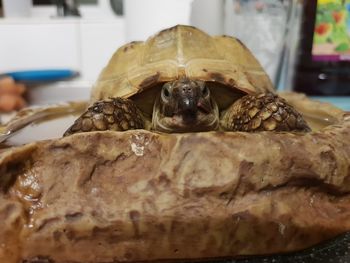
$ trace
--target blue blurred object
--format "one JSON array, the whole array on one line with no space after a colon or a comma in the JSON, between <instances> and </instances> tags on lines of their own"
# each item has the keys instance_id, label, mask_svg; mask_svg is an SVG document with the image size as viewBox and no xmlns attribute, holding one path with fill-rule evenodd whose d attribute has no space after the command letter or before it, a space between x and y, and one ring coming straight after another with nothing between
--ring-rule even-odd
<instances>
[{"instance_id":1,"label":"blue blurred object","mask_svg":"<svg viewBox=\"0 0 350 263\"><path fill-rule=\"evenodd\" d=\"M8 72L0 75L1 76L8 76L12 77L15 81L28 82L35 82L54 81L58 81L64 79L75 77L79 75L80 74L76 71L67 69L52 69L48 70L30 70L22 71Z\"/></svg>"},{"instance_id":2,"label":"blue blurred object","mask_svg":"<svg viewBox=\"0 0 350 263\"><path fill-rule=\"evenodd\" d=\"M330 103L336 106L345 111L350 111L350 97L346 96L342 97L322 96L312 96L311 99L320 100L318 101L326 102Z\"/></svg>"}]
</instances>

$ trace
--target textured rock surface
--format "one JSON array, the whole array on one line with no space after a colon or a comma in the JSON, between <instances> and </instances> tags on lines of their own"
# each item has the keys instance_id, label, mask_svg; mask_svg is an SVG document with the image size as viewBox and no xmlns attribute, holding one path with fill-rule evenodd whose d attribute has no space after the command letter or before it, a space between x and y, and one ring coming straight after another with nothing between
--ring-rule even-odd
<instances>
[{"instance_id":1,"label":"textured rock surface","mask_svg":"<svg viewBox=\"0 0 350 263\"><path fill-rule=\"evenodd\" d=\"M166 259L195 259L278 253L299 250L335 236L350 229L350 118L346 116L342 124L327 127L319 132L306 134L268 133L206 133L163 135L143 131L90 133L73 135L62 139L35 143L3 152L0 158L0 183L2 191L0 197L0 243L0 262L18 262L22 260L49 259L53 262L95 262L136 261Z\"/></svg>"}]
</instances>

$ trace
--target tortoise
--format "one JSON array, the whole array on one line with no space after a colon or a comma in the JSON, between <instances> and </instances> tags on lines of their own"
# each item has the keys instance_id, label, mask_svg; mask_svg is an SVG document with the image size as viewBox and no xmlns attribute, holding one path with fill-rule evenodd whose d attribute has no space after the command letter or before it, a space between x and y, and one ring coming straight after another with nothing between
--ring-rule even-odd
<instances>
[{"instance_id":1,"label":"tortoise","mask_svg":"<svg viewBox=\"0 0 350 263\"><path fill-rule=\"evenodd\" d=\"M144 42L131 42L119 48L114 54L100 75L92 91L90 107L83 113L65 133L64 136L80 132L101 131L106 130L123 131L133 129L144 129L168 133L183 132L196 132L220 130L225 131L241 131L246 132L269 131L308 132L310 128L300 113L279 96L275 94L273 84L257 60L243 43L234 37L225 36L218 36L212 37L204 32L192 26L178 25L161 31Z\"/></svg>"}]
</instances>

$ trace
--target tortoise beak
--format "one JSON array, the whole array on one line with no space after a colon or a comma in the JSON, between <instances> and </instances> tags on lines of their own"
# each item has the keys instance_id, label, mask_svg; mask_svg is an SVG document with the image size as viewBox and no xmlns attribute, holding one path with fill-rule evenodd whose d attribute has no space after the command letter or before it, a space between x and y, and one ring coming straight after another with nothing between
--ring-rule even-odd
<instances>
[{"instance_id":1,"label":"tortoise beak","mask_svg":"<svg viewBox=\"0 0 350 263\"><path fill-rule=\"evenodd\" d=\"M198 111L198 107L197 106L200 96L200 89L198 85L197 85L193 82L187 81L189 82L180 82L178 86L176 88L177 93L178 109L179 113L184 114L189 114L193 115Z\"/></svg>"},{"instance_id":2,"label":"tortoise beak","mask_svg":"<svg viewBox=\"0 0 350 263\"><path fill-rule=\"evenodd\" d=\"M198 109L196 104L197 104L195 99L191 97L183 97L179 102L178 108L179 112L182 116L184 122L187 123L193 123L197 118L197 113Z\"/></svg>"},{"instance_id":3,"label":"tortoise beak","mask_svg":"<svg viewBox=\"0 0 350 263\"><path fill-rule=\"evenodd\" d=\"M200 96L196 95L197 96L189 96L187 97L185 96L180 99L178 107L180 113L185 114L195 114L199 110L206 114L209 114L213 110L210 99L204 98Z\"/></svg>"},{"instance_id":4,"label":"tortoise beak","mask_svg":"<svg viewBox=\"0 0 350 263\"><path fill-rule=\"evenodd\" d=\"M192 97L183 97L179 102L179 112L184 113L195 113L197 110L197 106L196 99Z\"/></svg>"}]
</instances>

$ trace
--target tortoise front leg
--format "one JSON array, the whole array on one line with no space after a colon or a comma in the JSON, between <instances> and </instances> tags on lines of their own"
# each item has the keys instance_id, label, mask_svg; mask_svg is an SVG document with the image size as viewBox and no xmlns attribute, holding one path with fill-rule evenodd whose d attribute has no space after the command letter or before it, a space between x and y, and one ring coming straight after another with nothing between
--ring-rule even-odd
<instances>
[{"instance_id":1,"label":"tortoise front leg","mask_svg":"<svg viewBox=\"0 0 350 263\"><path fill-rule=\"evenodd\" d=\"M265 93L267 94L251 95L247 95L234 102L226 111L221 114L220 126L223 130L232 131L245 131L249 132L262 131L296 131L307 132L312 130L310 128L299 112L298 112L282 98L271 93Z\"/></svg>"},{"instance_id":2,"label":"tortoise front leg","mask_svg":"<svg viewBox=\"0 0 350 263\"><path fill-rule=\"evenodd\" d=\"M122 131L133 129L141 129L145 128L145 122L143 117L140 111L137 107L131 100L119 98L112 98L112 99L101 101L95 103L85 111L63 135L66 136L76 133L82 132L101 131L105 130Z\"/></svg>"}]
</instances>

